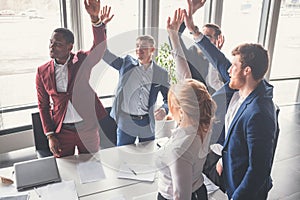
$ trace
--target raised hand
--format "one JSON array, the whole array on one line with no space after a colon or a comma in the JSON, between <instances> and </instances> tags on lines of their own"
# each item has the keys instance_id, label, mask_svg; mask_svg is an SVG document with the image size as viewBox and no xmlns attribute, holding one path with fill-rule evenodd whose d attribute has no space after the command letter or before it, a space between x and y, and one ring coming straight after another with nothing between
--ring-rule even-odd
<instances>
[{"instance_id":1,"label":"raised hand","mask_svg":"<svg viewBox=\"0 0 300 200\"><path fill-rule=\"evenodd\" d=\"M179 9L175 10L174 15L172 21L170 17L168 17L167 24L167 30L169 34L170 37L174 34L178 35L178 31L180 26L184 20L184 18L183 9L182 11L179 7Z\"/></svg>"},{"instance_id":2,"label":"raised hand","mask_svg":"<svg viewBox=\"0 0 300 200\"><path fill-rule=\"evenodd\" d=\"M192 10L192 14L193 14L205 4L206 0L192 0L193 9Z\"/></svg>"},{"instance_id":3,"label":"raised hand","mask_svg":"<svg viewBox=\"0 0 300 200\"><path fill-rule=\"evenodd\" d=\"M111 7L108 7L107 5L105 6L104 6L102 10L100 12L100 20L105 24L109 23L114 16L114 14L113 14L110 16Z\"/></svg>"},{"instance_id":4,"label":"raised hand","mask_svg":"<svg viewBox=\"0 0 300 200\"><path fill-rule=\"evenodd\" d=\"M184 15L184 19L186 27L191 31L189 32L193 32L195 28L195 25L194 24L192 14L193 16L193 8L194 10L192 0L187 0L188 5L188 9L186 12L185 8L183 11Z\"/></svg>"},{"instance_id":5,"label":"raised hand","mask_svg":"<svg viewBox=\"0 0 300 200\"><path fill-rule=\"evenodd\" d=\"M91 19L92 22L95 23L99 21L100 5L100 0L84 0L84 2L85 8L89 15L90 15Z\"/></svg>"},{"instance_id":6,"label":"raised hand","mask_svg":"<svg viewBox=\"0 0 300 200\"><path fill-rule=\"evenodd\" d=\"M181 10L180 8L175 11L172 21L170 17L168 17L167 24L167 28L174 53L172 54L174 58L175 64L176 77L178 81L182 80L186 78L191 78L191 73L186 60L185 57L183 50L180 43L178 32L179 28L183 21L185 16L184 15L184 11L186 10Z\"/></svg>"},{"instance_id":7,"label":"raised hand","mask_svg":"<svg viewBox=\"0 0 300 200\"><path fill-rule=\"evenodd\" d=\"M217 48L221 50L222 47L224 43L225 39L225 38L221 33L218 37L217 42L216 40L216 44Z\"/></svg>"}]
</instances>

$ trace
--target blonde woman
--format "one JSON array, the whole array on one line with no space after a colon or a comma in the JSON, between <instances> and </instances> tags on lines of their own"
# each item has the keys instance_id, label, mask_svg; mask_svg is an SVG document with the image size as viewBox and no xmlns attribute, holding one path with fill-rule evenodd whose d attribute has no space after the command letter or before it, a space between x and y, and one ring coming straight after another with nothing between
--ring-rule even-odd
<instances>
[{"instance_id":1,"label":"blonde woman","mask_svg":"<svg viewBox=\"0 0 300 200\"><path fill-rule=\"evenodd\" d=\"M168 105L171 113L178 125L176 129L172 130L172 134L168 142L159 153L156 163L159 169L158 188L158 200L172 199L181 200L186 200L190 199L195 200L199 199L203 200L207 200L207 191L203 181L202 171L208 150L210 135L209 133L216 106L204 84L191 78L191 74L180 48L175 43L177 42L176 37L180 25L183 19L182 11L180 9L175 12L172 22L169 17L167 24L168 31L175 50L174 57L176 64L178 83L171 86L168 95Z\"/></svg>"}]
</instances>

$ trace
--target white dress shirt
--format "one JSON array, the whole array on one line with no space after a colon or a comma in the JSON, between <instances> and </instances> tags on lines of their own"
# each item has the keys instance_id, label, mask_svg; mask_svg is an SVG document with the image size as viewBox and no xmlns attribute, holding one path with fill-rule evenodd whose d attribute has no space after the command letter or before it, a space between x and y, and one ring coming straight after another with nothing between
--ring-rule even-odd
<instances>
[{"instance_id":1,"label":"white dress shirt","mask_svg":"<svg viewBox=\"0 0 300 200\"><path fill-rule=\"evenodd\" d=\"M67 92L68 80L68 68L67 64L70 58L70 55L65 64L59 64L54 60L55 74L57 91L60 92ZM73 106L70 100L69 99L67 106L67 110L63 123L73 123L78 122L83 120L77 112Z\"/></svg>"},{"instance_id":2,"label":"white dress shirt","mask_svg":"<svg viewBox=\"0 0 300 200\"><path fill-rule=\"evenodd\" d=\"M123 101L121 107L124 112L129 114L138 115L143 115L148 114L149 106L149 99L153 73L153 62L151 62L149 67L145 69L145 67L144 66L140 64L139 66L133 68L129 78L126 83L123 87Z\"/></svg>"},{"instance_id":3,"label":"white dress shirt","mask_svg":"<svg viewBox=\"0 0 300 200\"><path fill-rule=\"evenodd\" d=\"M229 104L225 117L225 140L228 134L228 130L232 122L232 121L241 105L245 99L246 98L241 97L238 90L233 95Z\"/></svg>"},{"instance_id":4,"label":"white dress shirt","mask_svg":"<svg viewBox=\"0 0 300 200\"><path fill-rule=\"evenodd\" d=\"M206 79L206 83L215 90L216 90L216 91L220 89L224 84L220 77L218 70L216 68L215 69L211 63L209 63L208 72Z\"/></svg>"}]
</instances>

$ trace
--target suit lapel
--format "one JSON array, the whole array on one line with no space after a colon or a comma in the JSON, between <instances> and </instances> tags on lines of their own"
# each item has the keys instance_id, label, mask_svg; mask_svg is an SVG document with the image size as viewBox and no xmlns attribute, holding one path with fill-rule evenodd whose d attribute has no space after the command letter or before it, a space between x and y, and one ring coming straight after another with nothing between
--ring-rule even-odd
<instances>
[{"instance_id":1,"label":"suit lapel","mask_svg":"<svg viewBox=\"0 0 300 200\"><path fill-rule=\"evenodd\" d=\"M48 69L49 73L50 82L53 89L57 94L56 80L55 75L55 70L54 63L53 59L50 63L50 65Z\"/></svg>"},{"instance_id":2,"label":"suit lapel","mask_svg":"<svg viewBox=\"0 0 300 200\"><path fill-rule=\"evenodd\" d=\"M225 139L224 148L227 146L229 139L232 133L232 130L235 124L240 117L243 112L244 112L247 107L248 102L246 102L244 101L241 105L234 117L228 129L228 133Z\"/></svg>"},{"instance_id":3,"label":"suit lapel","mask_svg":"<svg viewBox=\"0 0 300 200\"><path fill-rule=\"evenodd\" d=\"M224 148L226 147L228 143L232 133L233 128L237 122L240 117L247 108L250 103L251 105L251 103L256 96L258 96L262 89L261 84L259 84L257 88L251 93L249 95L244 101L241 105L233 119L229 127L227 137L225 139Z\"/></svg>"}]
</instances>

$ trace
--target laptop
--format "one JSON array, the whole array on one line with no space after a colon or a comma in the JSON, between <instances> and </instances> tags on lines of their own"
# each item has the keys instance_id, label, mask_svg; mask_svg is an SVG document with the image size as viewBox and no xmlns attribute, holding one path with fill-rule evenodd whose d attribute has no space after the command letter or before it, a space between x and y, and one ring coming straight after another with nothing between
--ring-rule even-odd
<instances>
[{"instance_id":1,"label":"laptop","mask_svg":"<svg viewBox=\"0 0 300 200\"><path fill-rule=\"evenodd\" d=\"M49 157L48 157L32 160L16 163L14 165L15 177L16 183L16 187L18 191L29 189L51 183L60 182L61 178L58 169L55 157L51 156Z\"/></svg>"}]
</instances>

